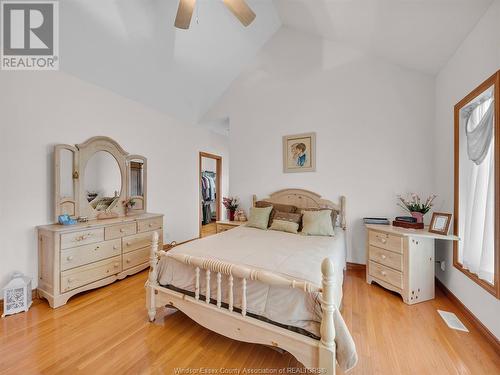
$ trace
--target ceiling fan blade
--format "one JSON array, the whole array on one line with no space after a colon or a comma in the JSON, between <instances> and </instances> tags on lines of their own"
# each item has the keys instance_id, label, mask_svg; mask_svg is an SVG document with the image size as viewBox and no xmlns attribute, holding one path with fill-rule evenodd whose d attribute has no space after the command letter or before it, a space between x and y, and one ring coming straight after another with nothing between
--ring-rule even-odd
<instances>
[{"instance_id":1,"label":"ceiling fan blade","mask_svg":"<svg viewBox=\"0 0 500 375\"><path fill-rule=\"evenodd\" d=\"M176 17L175 22L175 27L182 29L188 29L190 25L191 20L193 11L197 0L180 0Z\"/></svg>"},{"instance_id":2,"label":"ceiling fan blade","mask_svg":"<svg viewBox=\"0 0 500 375\"><path fill-rule=\"evenodd\" d=\"M239 20L244 26L248 26L252 23L256 16L249 6L248 6L244 0L224 0L224 3L228 8Z\"/></svg>"}]
</instances>

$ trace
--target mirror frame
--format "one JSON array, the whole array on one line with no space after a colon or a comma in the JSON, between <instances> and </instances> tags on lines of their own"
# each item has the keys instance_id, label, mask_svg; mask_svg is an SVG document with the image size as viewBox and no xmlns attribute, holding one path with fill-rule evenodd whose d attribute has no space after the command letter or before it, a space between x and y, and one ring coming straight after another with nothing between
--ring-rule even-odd
<instances>
[{"instance_id":1,"label":"mirror frame","mask_svg":"<svg viewBox=\"0 0 500 375\"><path fill-rule=\"evenodd\" d=\"M494 226L495 230L494 237L494 283L491 284L486 281L481 279L475 274L464 268L458 258L458 243L454 240L453 249L453 263L454 267L462 272L468 277L497 298L500 298L500 69L480 85L454 106L454 218L453 222L454 234L459 236L459 205L460 201L459 188L459 179L460 167L459 163L460 127L460 110L478 96L494 85L494 108L495 112L494 119L494 153L495 193L495 221Z\"/></svg>"},{"instance_id":2,"label":"mirror frame","mask_svg":"<svg viewBox=\"0 0 500 375\"><path fill-rule=\"evenodd\" d=\"M126 214L123 204L129 198L129 159L139 159L144 160L143 190L144 192L144 209L138 210L130 210L135 214L146 212L147 202L147 187L146 183L147 169L147 159L140 155L130 155L114 140L105 136L97 136L91 138L84 142L74 146L65 144L59 144L54 147L54 188L55 220L57 221L59 215L66 213L75 218L82 217L86 217L90 220L98 218L103 218L125 216ZM89 205L85 192L85 167L92 156L99 151L105 151L110 153L116 160L120 170L121 180L121 189L119 197L120 203L103 214L97 211ZM64 149L70 150L74 156L73 174L74 188L74 199L69 199L60 196L60 151Z\"/></svg>"},{"instance_id":3,"label":"mirror frame","mask_svg":"<svg viewBox=\"0 0 500 375\"><path fill-rule=\"evenodd\" d=\"M131 177L131 162L135 160L141 160L143 163L143 173L142 177L143 181L142 180L143 187L142 185L143 191L143 196L131 196L130 190L128 194L128 199L142 200L142 209L137 209L133 208L129 209L134 213L142 213L147 212L147 158L143 156L139 155L128 155L126 159L127 171L128 176L127 177L127 189L131 188L130 187Z\"/></svg>"},{"instance_id":4,"label":"mirror frame","mask_svg":"<svg viewBox=\"0 0 500 375\"><path fill-rule=\"evenodd\" d=\"M55 201L55 214L56 218L63 213L67 213L71 216L77 216L79 209L79 192L78 175L79 155L78 150L75 146L64 144L55 145L54 152L54 179ZM73 189L73 197L62 197L60 189L61 181L60 175L61 165L60 151L67 150L73 154L73 165L72 169Z\"/></svg>"}]
</instances>

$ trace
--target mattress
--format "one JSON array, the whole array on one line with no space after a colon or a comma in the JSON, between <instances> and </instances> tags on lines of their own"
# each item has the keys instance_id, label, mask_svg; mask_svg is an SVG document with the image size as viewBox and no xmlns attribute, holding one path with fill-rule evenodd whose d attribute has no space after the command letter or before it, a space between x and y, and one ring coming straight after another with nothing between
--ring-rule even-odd
<instances>
[{"instance_id":1,"label":"mattress","mask_svg":"<svg viewBox=\"0 0 500 375\"><path fill-rule=\"evenodd\" d=\"M340 309L342 297L343 272L345 268L346 246L344 231L337 229L334 237L312 236L305 236L277 231L263 230L241 226L232 230L181 245L170 250L169 254L178 253L199 257L212 258L227 262L269 271L295 279L305 280L321 287L321 263L326 256L333 260L335 278L334 295L335 305ZM277 323L309 332L316 337L320 337L321 308L318 293L305 293L301 290L270 286L257 281L247 280L247 312ZM195 292L195 275L193 267L166 256L161 259L159 266L159 283L164 286L170 286L184 291ZM241 307L241 280L234 279L234 307ZM222 302L228 302L227 276L222 275ZM211 295L216 296L215 274L211 276ZM206 290L204 273L200 278L201 295Z\"/></svg>"}]
</instances>

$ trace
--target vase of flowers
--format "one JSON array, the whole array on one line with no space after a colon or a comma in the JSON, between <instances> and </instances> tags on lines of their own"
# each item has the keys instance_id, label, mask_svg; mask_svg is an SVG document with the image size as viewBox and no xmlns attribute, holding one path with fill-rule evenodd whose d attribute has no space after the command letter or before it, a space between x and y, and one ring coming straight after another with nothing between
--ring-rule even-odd
<instances>
[{"instance_id":1,"label":"vase of flowers","mask_svg":"<svg viewBox=\"0 0 500 375\"><path fill-rule=\"evenodd\" d=\"M134 199L132 198L129 199L124 201L123 204L125 211L125 215L127 216L130 210L132 210L136 203Z\"/></svg>"},{"instance_id":2,"label":"vase of flowers","mask_svg":"<svg viewBox=\"0 0 500 375\"><path fill-rule=\"evenodd\" d=\"M425 214L432 208L433 202L437 195L432 194L423 202L418 194L412 193L407 197L398 196L399 201L398 205L406 211L410 213L410 215L416 219L418 223L423 223L423 219Z\"/></svg>"},{"instance_id":3,"label":"vase of flowers","mask_svg":"<svg viewBox=\"0 0 500 375\"><path fill-rule=\"evenodd\" d=\"M233 221L234 221L234 216L236 211L239 206L239 201L237 197L224 197L223 200L223 204L224 206L227 210L228 216L228 220Z\"/></svg>"}]
</instances>

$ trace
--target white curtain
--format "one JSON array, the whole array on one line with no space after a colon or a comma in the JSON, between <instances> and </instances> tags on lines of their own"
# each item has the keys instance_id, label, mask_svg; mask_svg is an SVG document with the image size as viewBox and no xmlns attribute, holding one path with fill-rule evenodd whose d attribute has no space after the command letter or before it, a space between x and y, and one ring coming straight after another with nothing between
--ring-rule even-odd
<instances>
[{"instance_id":1,"label":"white curtain","mask_svg":"<svg viewBox=\"0 0 500 375\"><path fill-rule=\"evenodd\" d=\"M494 278L494 190L495 186L494 175L494 102L491 95L480 100L470 104L462 110L462 117L465 123L465 131L467 139L467 151L468 159L471 160L468 193L465 197L465 214L461 217L464 222L463 243L461 255L463 259L459 259L465 268L476 274L482 279L492 283Z\"/></svg>"}]
</instances>

